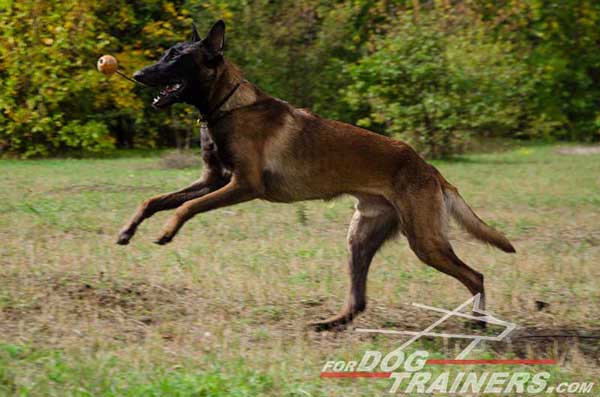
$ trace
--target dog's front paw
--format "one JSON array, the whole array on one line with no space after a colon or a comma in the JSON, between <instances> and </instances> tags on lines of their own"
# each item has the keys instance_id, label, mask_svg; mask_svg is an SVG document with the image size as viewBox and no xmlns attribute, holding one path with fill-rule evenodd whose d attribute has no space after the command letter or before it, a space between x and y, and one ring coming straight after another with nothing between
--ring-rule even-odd
<instances>
[{"instance_id":1,"label":"dog's front paw","mask_svg":"<svg viewBox=\"0 0 600 397\"><path fill-rule=\"evenodd\" d=\"M165 245L172 241L173 236L168 235L164 235L153 242L156 244L161 245Z\"/></svg>"},{"instance_id":2,"label":"dog's front paw","mask_svg":"<svg viewBox=\"0 0 600 397\"><path fill-rule=\"evenodd\" d=\"M120 232L117 240L117 244L121 245L125 245L129 244L130 240L133 236L133 233L130 232L126 230L121 232Z\"/></svg>"},{"instance_id":3,"label":"dog's front paw","mask_svg":"<svg viewBox=\"0 0 600 397\"><path fill-rule=\"evenodd\" d=\"M169 219L162 229L162 233L160 237L153 242L159 245L163 245L167 244L172 241L172 240L177 233L181 226L182 226L183 222L180 217L176 214Z\"/></svg>"}]
</instances>

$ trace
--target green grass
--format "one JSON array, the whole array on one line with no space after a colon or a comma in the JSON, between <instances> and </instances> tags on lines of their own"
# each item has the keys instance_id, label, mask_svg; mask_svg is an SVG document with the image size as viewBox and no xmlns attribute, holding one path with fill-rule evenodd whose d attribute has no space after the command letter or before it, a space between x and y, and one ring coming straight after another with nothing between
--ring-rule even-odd
<instances>
[{"instance_id":1,"label":"green grass","mask_svg":"<svg viewBox=\"0 0 600 397\"><path fill-rule=\"evenodd\" d=\"M124 366L122 361L115 356L101 352L97 352L90 356L79 354L68 356L60 350L38 350L15 345L0 345L0 391L7 394L14 393L25 396L33 395L56 396L108 396L130 397L137 396L160 397L213 396L253 396L262 394L272 389L272 379L248 369L243 361L230 363L228 367L213 362L208 368L198 368L193 365L180 365L171 367L158 365L144 366Z\"/></svg>"},{"instance_id":2,"label":"green grass","mask_svg":"<svg viewBox=\"0 0 600 397\"><path fill-rule=\"evenodd\" d=\"M128 247L115 246L116 233L141 201L155 194L179 188L200 177L200 169L164 170L158 157L133 153L108 159L2 160L0 171L0 395L41 396L343 396L384 395L389 388L389 380L319 379L319 372L327 360L358 360L367 349L393 350L402 342L397 338L359 334L354 331L317 333L305 327L306 322L336 313L342 307L347 288L345 236L354 203L349 197L330 202L311 202L288 205L252 202L201 215L188 222L171 244L162 248L151 243L170 213L161 213L144 223ZM474 241L453 227L451 234L458 255L486 276L489 311L522 327L519 334L599 334L600 303L600 155L558 155L553 146L531 146L495 154L467 155L451 161L435 163L483 219L508 235L519 253L510 256ZM369 308L355 323L356 327L415 329L426 327L436 316L411 307L412 301L450 309L469 297L461 284L419 262L402 239L388 245L376 256L369 279ZM516 339L510 343L486 344L473 357L557 358L561 365L552 368L552 382L598 380L600 350L596 339ZM452 358L459 349L455 341L429 340L421 344L438 357ZM547 309L537 311L535 301L550 303ZM465 330L458 320L448 329Z\"/></svg>"}]
</instances>

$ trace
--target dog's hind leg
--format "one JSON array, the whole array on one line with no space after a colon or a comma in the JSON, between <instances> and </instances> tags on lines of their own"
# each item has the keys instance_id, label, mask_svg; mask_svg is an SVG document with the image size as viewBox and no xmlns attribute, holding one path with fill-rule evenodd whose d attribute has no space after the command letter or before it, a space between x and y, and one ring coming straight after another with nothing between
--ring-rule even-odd
<instances>
[{"instance_id":1,"label":"dog's hind leg","mask_svg":"<svg viewBox=\"0 0 600 397\"><path fill-rule=\"evenodd\" d=\"M399 212L399 216L403 221L403 230L408 240L410 246L420 260L426 264L440 271L453 277L462 283L474 296L480 293L478 309L485 310L484 278L482 274L474 270L457 257L446 235L446 230L448 219L441 191L436 183L432 182L429 186L401 195L394 202Z\"/></svg>"},{"instance_id":2,"label":"dog's hind leg","mask_svg":"<svg viewBox=\"0 0 600 397\"><path fill-rule=\"evenodd\" d=\"M435 238L429 237L427 241L419 241L416 239L409 238L409 242L412 249L420 260L438 270L455 278L459 281L474 295L480 294L478 309L485 310L485 300L484 279L483 275L470 267L457 257L448 241L438 240Z\"/></svg>"},{"instance_id":3,"label":"dog's hind leg","mask_svg":"<svg viewBox=\"0 0 600 397\"><path fill-rule=\"evenodd\" d=\"M394 208L382 198L374 196L360 196L355 212L351 221L348 236L350 288L345 309L339 314L323 321L311 323L318 330L328 329L349 323L361 312L366 309L366 287L368 271L372 260L375 254L385 241L394 235L398 226L398 220Z\"/></svg>"}]
</instances>

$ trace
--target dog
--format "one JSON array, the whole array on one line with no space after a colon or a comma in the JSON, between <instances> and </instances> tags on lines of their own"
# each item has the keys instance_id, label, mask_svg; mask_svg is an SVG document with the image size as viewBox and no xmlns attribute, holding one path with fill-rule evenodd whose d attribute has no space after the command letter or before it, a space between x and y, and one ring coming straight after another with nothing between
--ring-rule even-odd
<instances>
[{"instance_id":1,"label":"dog","mask_svg":"<svg viewBox=\"0 0 600 397\"><path fill-rule=\"evenodd\" d=\"M161 89L152 106L161 110L179 101L195 106L203 117L201 138L204 165L201 179L178 191L153 197L143 202L119 234L118 244L128 244L140 223L159 211L177 208L155 242L161 245L169 243L184 224L197 214L256 199L287 203L305 200L332 199L342 195L353 195L358 201L348 232L350 286L345 308L337 315L311 324L319 329L343 328L366 308L366 284L370 264L379 247L400 232L406 237L411 248L422 262L457 279L474 295L480 294L479 309L485 309L484 276L457 257L446 234L449 217L453 218L471 235L508 253L516 252L506 237L483 222L474 212L450 183L407 144L352 125L323 118L305 109L296 108L284 101L271 97L243 78L241 70L224 57L225 23L218 20L202 40L193 25L191 41L176 44L167 50L159 61L136 72L132 77L144 84Z\"/></svg>"}]
</instances>

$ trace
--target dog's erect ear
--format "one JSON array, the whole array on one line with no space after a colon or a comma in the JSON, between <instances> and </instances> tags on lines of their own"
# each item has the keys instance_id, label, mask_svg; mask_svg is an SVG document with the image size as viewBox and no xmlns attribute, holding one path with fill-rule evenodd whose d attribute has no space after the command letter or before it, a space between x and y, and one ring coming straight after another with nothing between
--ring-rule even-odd
<instances>
[{"instance_id":1,"label":"dog's erect ear","mask_svg":"<svg viewBox=\"0 0 600 397\"><path fill-rule=\"evenodd\" d=\"M197 31L196 25L193 22L192 25L192 32L191 41L192 43L200 41L201 39Z\"/></svg>"},{"instance_id":2,"label":"dog's erect ear","mask_svg":"<svg viewBox=\"0 0 600 397\"><path fill-rule=\"evenodd\" d=\"M223 20L218 20L213 26L207 36L204 40L204 42L214 53L218 54L222 54L225 42L225 24Z\"/></svg>"}]
</instances>

